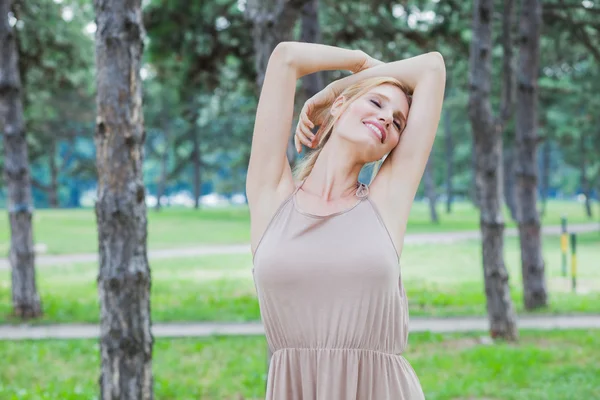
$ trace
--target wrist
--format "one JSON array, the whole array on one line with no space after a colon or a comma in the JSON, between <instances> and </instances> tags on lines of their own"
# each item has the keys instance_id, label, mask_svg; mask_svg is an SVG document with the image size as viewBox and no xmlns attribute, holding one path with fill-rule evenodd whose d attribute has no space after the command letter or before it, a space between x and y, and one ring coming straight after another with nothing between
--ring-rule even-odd
<instances>
[{"instance_id":1,"label":"wrist","mask_svg":"<svg viewBox=\"0 0 600 400\"><path fill-rule=\"evenodd\" d=\"M356 59L354 63L349 69L352 73L356 73L362 70L367 62L369 58L368 54L361 50L354 50Z\"/></svg>"}]
</instances>

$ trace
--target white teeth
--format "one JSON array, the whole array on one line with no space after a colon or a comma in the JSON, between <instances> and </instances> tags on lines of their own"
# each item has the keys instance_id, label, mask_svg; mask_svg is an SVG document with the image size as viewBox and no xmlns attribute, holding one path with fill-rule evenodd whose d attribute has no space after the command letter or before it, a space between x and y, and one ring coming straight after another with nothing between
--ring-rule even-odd
<instances>
[{"instance_id":1,"label":"white teeth","mask_svg":"<svg viewBox=\"0 0 600 400\"><path fill-rule=\"evenodd\" d=\"M381 139L382 137L380 130L375 126L371 124L368 123L364 124L368 127Z\"/></svg>"}]
</instances>

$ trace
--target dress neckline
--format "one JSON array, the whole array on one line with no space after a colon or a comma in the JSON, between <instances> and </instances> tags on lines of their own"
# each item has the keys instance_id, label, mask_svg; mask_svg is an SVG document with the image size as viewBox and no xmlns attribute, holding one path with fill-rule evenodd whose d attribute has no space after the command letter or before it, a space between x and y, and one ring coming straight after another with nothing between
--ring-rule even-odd
<instances>
[{"instance_id":1,"label":"dress neckline","mask_svg":"<svg viewBox=\"0 0 600 400\"><path fill-rule=\"evenodd\" d=\"M356 203L348 208L326 215L322 215L311 213L307 211L301 209L298 204L296 198L298 192L306 180L306 177L297 187L294 192L292 196L293 205L295 210L299 213L308 217L321 219L328 218L340 215L345 214L357 207L364 200L368 198L369 192L369 186L361 182L357 182L357 187L355 195L358 199Z\"/></svg>"}]
</instances>

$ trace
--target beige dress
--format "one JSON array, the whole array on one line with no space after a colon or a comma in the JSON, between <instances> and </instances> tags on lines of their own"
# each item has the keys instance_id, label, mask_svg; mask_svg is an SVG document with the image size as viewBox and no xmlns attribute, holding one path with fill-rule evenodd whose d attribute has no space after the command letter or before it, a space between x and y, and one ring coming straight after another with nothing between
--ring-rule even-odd
<instances>
[{"instance_id":1,"label":"beige dress","mask_svg":"<svg viewBox=\"0 0 600 400\"><path fill-rule=\"evenodd\" d=\"M414 370L402 355L408 339L408 304L400 274L399 259L391 238L375 206L368 197L368 186L362 184L357 191L357 203L349 209L325 216L319 216L301 210L296 201L296 194L301 185L282 203L269 223L255 250L253 274L268 345L273 353L268 375L266 400L421 400L424 395Z\"/></svg>"}]
</instances>

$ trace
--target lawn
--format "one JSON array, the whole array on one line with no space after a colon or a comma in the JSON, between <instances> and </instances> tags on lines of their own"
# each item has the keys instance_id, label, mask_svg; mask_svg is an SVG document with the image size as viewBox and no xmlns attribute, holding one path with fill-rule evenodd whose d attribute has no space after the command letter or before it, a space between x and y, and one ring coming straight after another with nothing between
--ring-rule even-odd
<instances>
[{"instance_id":1,"label":"lawn","mask_svg":"<svg viewBox=\"0 0 600 400\"><path fill-rule=\"evenodd\" d=\"M187 247L204 244L249 243L249 215L247 207L233 207L225 209L216 209L196 210L176 208L159 211L148 210L148 245L150 249L173 248ZM35 243L44 247L47 254L62 254L94 252L98 251L94 211L89 209L61 210L44 210L35 211L33 223ZM469 203L465 202L455 203L452 215L440 212L441 223L437 225L431 224L427 203L417 201L413 206L408 224L408 233L478 230L478 211ZM547 216L542 220L545 225L559 225L561 215L568 215L570 223L591 222L585 216L583 206L575 202L553 201L548 203ZM9 247L9 229L1 229L0 234L0 256L6 255ZM0 213L0 226L8 227L7 213ZM506 211L505 213L508 226L514 226Z\"/></svg>"},{"instance_id":2,"label":"lawn","mask_svg":"<svg viewBox=\"0 0 600 400\"><path fill-rule=\"evenodd\" d=\"M428 400L547 400L600 399L600 335L592 331L552 331L548 332L521 332L519 344L496 343L483 345L476 334L411 334L405 356L416 371ZM155 342L153 359L155 399L252 400L263 399L266 375L266 343L263 336L250 337L222 337L175 339L159 338ZM52 399L73 400L98 398L99 348L96 340L78 340L64 341L47 340L43 341L0 342L0 354L4 355L0 367L0 398L8 400L24 399L31 400Z\"/></svg>"},{"instance_id":3,"label":"lawn","mask_svg":"<svg viewBox=\"0 0 600 400\"><path fill-rule=\"evenodd\" d=\"M167 259L152 261L152 316L154 321L252 321L260 318L251 272L252 262L250 254L216 255L189 258ZM401 259L403 279L409 300L411 316L486 315L479 241L468 241L453 244L422 245L406 244ZM596 233L579 235L578 256L578 293L571 293L570 278L561 276L559 237L545 237L544 246L550 300L549 308L542 313L600 313L600 269L597 264L600 257L600 235ZM94 263L38 267L37 279L45 313L41 323L56 322L98 322L98 307L96 283L97 267ZM520 255L517 238L508 238L506 242L506 262L510 272L511 294L518 311L523 314L520 266ZM3 269L0 273L0 323L16 322L7 317L10 311L10 274Z\"/></svg>"}]
</instances>

